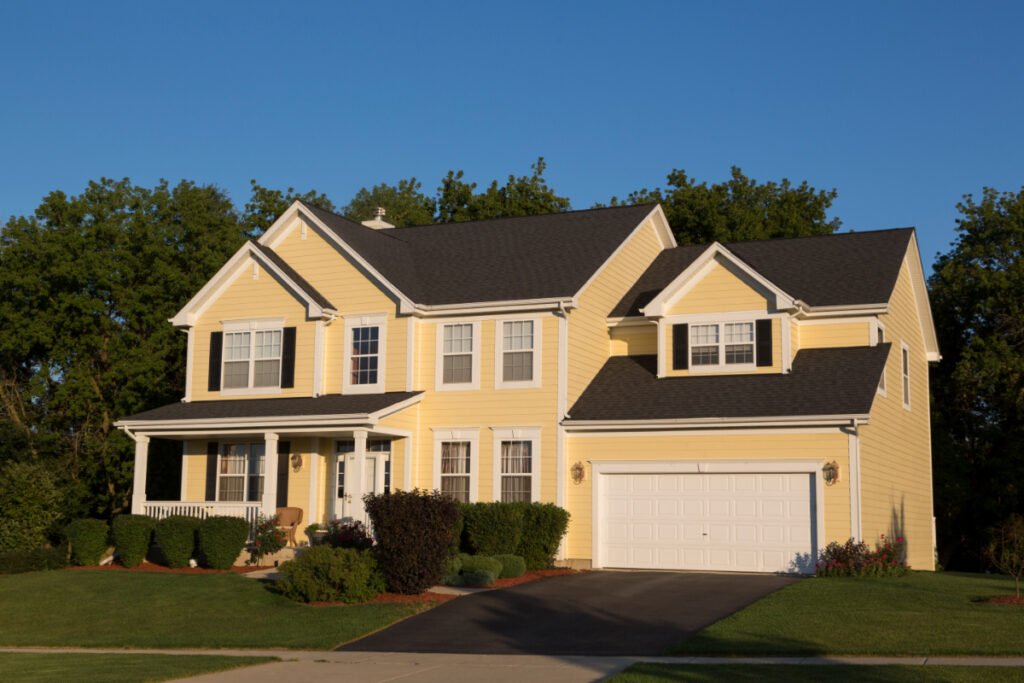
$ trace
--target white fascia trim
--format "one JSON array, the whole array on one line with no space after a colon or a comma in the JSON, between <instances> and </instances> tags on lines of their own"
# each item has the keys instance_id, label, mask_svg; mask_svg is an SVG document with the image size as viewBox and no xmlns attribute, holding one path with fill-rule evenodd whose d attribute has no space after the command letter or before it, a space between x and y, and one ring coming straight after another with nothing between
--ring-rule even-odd
<instances>
[{"instance_id":1,"label":"white fascia trim","mask_svg":"<svg viewBox=\"0 0 1024 683\"><path fill-rule=\"evenodd\" d=\"M509 312L532 312L537 311L556 310L575 307L575 300L570 297L555 297L551 298L481 302L473 302L461 304L427 305L416 305L414 310L410 311L413 315L423 318L431 318L456 315L462 315Z\"/></svg>"},{"instance_id":2,"label":"white fascia trim","mask_svg":"<svg viewBox=\"0 0 1024 683\"><path fill-rule=\"evenodd\" d=\"M393 404L369 414L369 418L375 422L394 414L419 403L423 400L424 394L420 393L415 396Z\"/></svg>"},{"instance_id":3,"label":"white fascia trim","mask_svg":"<svg viewBox=\"0 0 1024 683\"><path fill-rule=\"evenodd\" d=\"M930 301L919 250L915 230L912 234L910 244L904 260L909 264L911 286L917 309L922 336L924 343L926 359L930 362L939 362L942 358L937 341L937 335L931 310Z\"/></svg>"},{"instance_id":4,"label":"white fascia trim","mask_svg":"<svg viewBox=\"0 0 1024 683\"><path fill-rule=\"evenodd\" d=\"M195 324L195 320L209 302L216 299L246 265L246 259L250 258L275 275L307 308L307 318L312 319L321 318L335 311L320 306L310 295L289 277L251 243L247 241L186 305L169 321L174 325L180 327L189 327Z\"/></svg>"},{"instance_id":5,"label":"white fascia trim","mask_svg":"<svg viewBox=\"0 0 1024 683\"><path fill-rule=\"evenodd\" d=\"M674 247L676 243L660 205L657 205L648 215L644 217L622 242L616 248L579 289L573 297L574 305L583 293L603 272L640 231L651 221L654 226L663 249Z\"/></svg>"},{"instance_id":6,"label":"white fascia trim","mask_svg":"<svg viewBox=\"0 0 1024 683\"><path fill-rule=\"evenodd\" d=\"M510 440L527 441L531 442L531 502L540 502L540 483L543 470L541 455L541 427L501 427L491 427L493 434L492 467L493 484L492 493L493 501L499 501L501 492L501 442Z\"/></svg>"},{"instance_id":7,"label":"white fascia trim","mask_svg":"<svg viewBox=\"0 0 1024 683\"><path fill-rule=\"evenodd\" d=\"M194 359L194 345L195 337L193 328L187 326L184 330L187 335L186 366L185 391L182 402L190 402L192 397Z\"/></svg>"},{"instance_id":8,"label":"white fascia trim","mask_svg":"<svg viewBox=\"0 0 1024 683\"><path fill-rule=\"evenodd\" d=\"M256 428L261 431L278 426L312 427L348 425L364 425L374 422L370 414L353 414L324 415L315 417L305 416L225 418L153 421L119 421L114 423L115 427L125 430L142 430L147 432L175 430L177 428L201 428L206 427L228 429Z\"/></svg>"},{"instance_id":9,"label":"white fascia trim","mask_svg":"<svg viewBox=\"0 0 1024 683\"><path fill-rule=\"evenodd\" d=\"M643 316L622 316L620 317L610 317L606 320L608 328L621 328L638 327L650 325L653 321Z\"/></svg>"},{"instance_id":10,"label":"white fascia trim","mask_svg":"<svg viewBox=\"0 0 1024 683\"><path fill-rule=\"evenodd\" d=\"M543 337L542 331L544 318L538 317L516 317L505 320L495 321L494 329L495 345L494 374L494 386L496 390L508 390L537 388L542 386L542 380L541 373L542 369ZM506 322L533 322L532 379L527 381L507 381L503 380L504 326Z\"/></svg>"},{"instance_id":11,"label":"white fascia trim","mask_svg":"<svg viewBox=\"0 0 1024 683\"><path fill-rule=\"evenodd\" d=\"M288 227L291 220L298 215L307 220L315 226L324 238L334 243L345 253L354 260L398 299L400 312L407 313L413 309L414 305L411 299L403 293L389 281L355 250L330 229L311 212L305 211L301 202L296 200L264 233L258 240L259 243L273 248L286 236Z\"/></svg>"},{"instance_id":12,"label":"white fascia trim","mask_svg":"<svg viewBox=\"0 0 1024 683\"><path fill-rule=\"evenodd\" d=\"M863 316L867 317L881 315L889 312L888 303L874 304L864 304L828 306L811 306L800 300L796 300L798 309L794 316L800 321L819 318L845 318L835 322L848 322L849 316Z\"/></svg>"},{"instance_id":13,"label":"white fascia trim","mask_svg":"<svg viewBox=\"0 0 1024 683\"><path fill-rule=\"evenodd\" d=\"M837 434L842 428L833 426L821 427L811 427L789 426L782 427L715 428L681 429L656 430L655 435L659 437L689 436L707 436L716 437L727 436L816 434ZM650 432L630 431L616 431L576 432L567 435L572 439L577 440L601 439L606 438L633 438L643 434L650 435Z\"/></svg>"},{"instance_id":14,"label":"white fascia trim","mask_svg":"<svg viewBox=\"0 0 1024 683\"><path fill-rule=\"evenodd\" d=\"M608 474L688 473L812 473L819 472L825 463L820 459L780 460L684 460L615 461L605 460L591 460L592 470L595 475Z\"/></svg>"},{"instance_id":15,"label":"white fascia trim","mask_svg":"<svg viewBox=\"0 0 1024 683\"><path fill-rule=\"evenodd\" d=\"M791 426L824 426L850 424L852 420L859 424L868 422L869 414L860 415L844 415L801 417L737 418L706 418L651 420L596 421L568 420L561 422L568 432L575 432L633 429L640 431L677 428L698 427Z\"/></svg>"},{"instance_id":16,"label":"white fascia trim","mask_svg":"<svg viewBox=\"0 0 1024 683\"><path fill-rule=\"evenodd\" d=\"M795 308L795 299L783 290L749 266L720 243L716 241L711 245L689 266L668 285L640 311L647 317L659 317L665 315L668 308L688 290L687 285L692 285L711 270L716 258L720 256L770 292L774 297L775 308L779 310L789 310Z\"/></svg>"},{"instance_id":17,"label":"white fascia trim","mask_svg":"<svg viewBox=\"0 0 1024 683\"><path fill-rule=\"evenodd\" d=\"M480 321L468 321L463 320L444 323L440 322L435 324L435 391L474 391L480 389L480 363L482 340L481 331L482 327ZM448 325L471 325L472 329L471 372L471 381L464 383L443 383L443 361L444 327Z\"/></svg>"},{"instance_id":18,"label":"white fascia trim","mask_svg":"<svg viewBox=\"0 0 1024 683\"><path fill-rule=\"evenodd\" d=\"M470 479L469 502L478 502L480 458L479 447L479 428L474 427L470 428L447 427L445 428L433 428L433 443L432 488L436 490L441 490L441 447L443 442L450 441L468 441L470 445Z\"/></svg>"},{"instance_id":19,"label":"white fascia trim","mask_svg":"<svg viewBox=\"0 0 1024 683\"><path fill-rule=\"evenodd\" d=\"M860 455L859 432L856 425L852 425L845 430L848 435L848 456L850 500L851 536L857 541L863 540L862 519L862 500L860 464Z\"/></svg>"},{"instance_id":20,"label":"white fascia trim","mask_svg":"<svg viewBox=\"0 0 1024 683\"><path fill-rule=\"evenodd\" d=\"M369 313L367 314L353 314L344 316L344 348L342 364L342 395L369 394L377 394L384 393L386 384L387 332L387 313ZM378 327L378 349L377 382L373 384L352 384L350 372L353 330L358 327Z\"/></svg>"},{"instance_id":21,"label":"white fascia trim","mask_svg":"<svg viewBox=\"0 0 1024 683\"><path fill-rule=\"evenodd\" d=\"M406 333L407 337L406 344L406 391L414 391L415 374L414 370L415 364L415 359L417 320L412 316L407 319L407 326Z\"/></svg>"}]
</instances>

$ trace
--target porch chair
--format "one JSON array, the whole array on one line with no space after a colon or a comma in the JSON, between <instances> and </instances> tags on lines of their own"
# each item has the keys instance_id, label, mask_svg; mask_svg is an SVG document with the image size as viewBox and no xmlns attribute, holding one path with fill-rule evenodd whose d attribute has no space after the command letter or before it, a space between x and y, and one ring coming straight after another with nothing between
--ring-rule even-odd
<instances>
[{"instance_id":1,"label":"porch chair","mask_svg":"<svg viewBox=\"0 0 1024 683\"><path fill-rule=\"evenodd\" d=\"M286 530L288 541L288 545L293 547L297 545L296 538L296 531L301 523L303 518L303 509L296 507L281 507L276 509L277 518L277 527Z\"/></svg>"}]
</instances>

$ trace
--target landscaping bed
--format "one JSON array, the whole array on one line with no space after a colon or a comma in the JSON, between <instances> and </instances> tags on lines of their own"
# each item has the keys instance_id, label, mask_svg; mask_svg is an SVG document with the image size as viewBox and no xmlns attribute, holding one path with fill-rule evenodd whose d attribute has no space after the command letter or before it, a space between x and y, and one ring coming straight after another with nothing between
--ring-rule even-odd
<instances>
[{"instance_id":1,"label":"landscaping bed","mask_svg":"<svg viewBox=\"0 0 1024 683\"><path fill-rule=\"evenodd\" d=\"M214 569L199 567L194 567L173 568L158 564L147 562L133 567L127 567L113 563L105 565L79 566L67 566L64 571L104 571L146 573L181 574L219 574L230 573L241 574L264 570L271 568L264 566L234 566L228 569Z\"/></svg>"}]
</instances>

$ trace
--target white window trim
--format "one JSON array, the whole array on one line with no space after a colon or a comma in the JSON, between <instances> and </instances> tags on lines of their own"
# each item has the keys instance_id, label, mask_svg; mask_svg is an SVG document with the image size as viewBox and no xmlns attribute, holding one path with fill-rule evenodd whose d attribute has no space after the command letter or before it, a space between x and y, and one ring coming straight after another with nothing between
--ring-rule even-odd
<instances>
[{"instance_id":1,"label":"white window trim","mask_svg":"<svg viewBox=\"0 0 1024 683\"><path fill-rule=\"evenodd\" d=\"M480 386L480 360L482 340L481 335L481 321L453 321L438 322L435 326L436 347L435 360L435 391L457 391L478 390ZM472 381L465 383L443 383L444 333L444 327L448 325L466 325L472 325L473 345L471 356L471 363Z\"/></svg>"},{"instance_id":2,"label":"white window trim","mask_svg":"<svg viewBox=\"0 0 1024 683\"><path fill-rule=\"evenodd\" d=\"M259 503L261 500L249 501L250 476L249 467L249 454L246 455L244 462L244 472L240 475L236 474L230 475L222 475L220 464L229 446L244 445L250 450L255 445L264 446L263 464L264 470L262 475L264 488L266 492L267 477L266 464L267 463L265 442L232 441L218 444L218 456L216 466L216 482L214 496L217 502L240 503ZM243 493L241 501L224 501L220 499L222 477L239 477L243 478Z\"/></svg>"},{"instance_id":3,"label":"white window trim","mask_svg":"<svg viewBox=\"0 0 1024 683\"><path fill-rule=\"evenodd\" d=\"M536 388L541 387L542 347L542 336L543 318L530 317L495 321L494 335L495 339L494 385L496 389L513 389ZM504 325L511 322L533 322L533 358L532 379L527 381L504 381L503 376L504 334Z\"/></svg>"},{"instance_id":4,"label":"white window trim","mask_svg":"<svg viewBox=\"0 0 1024 683\"><path fill-rule=\"evenodd\" d=\"M432 477L433 489L441 491L441 451L443 442L458 441L466 441L470 443L470 473L469 502L479 502L479 474L480 464L479 441L479 428L445 428L433 430L434 441L433 468Z\"/></svg>"},{"instance_id":5,"label":"white window trim","mask_svg":"<svg viewBox=\"0 0 1024 683\"><path fill-rule=\"evenodd\" d=\"M493 435L492 467L493 473L493 501L500 501L501 491L501 445L503 441L531 441L531 502L540 502L541 461L541 427L492 427Z\"/></svg>"},{"instance_id":6,"label":"white window trim","mask_svg":"<svg viewBox=\"0 0 1024 683\"><path fill-rule=\"evenodd\" d=\"M911 410L911 387L910 356L910 351L909 346L902 340L900 346L901 350L900 363L901 377L901 390L903 402L903 406L907 411Z\"/></svg>"},{"instance_id":7,"label":"white window trim","mask_svg":"<svg viewBox=\"0 0 1024 683\"><path fill-rule=\"evenodd\" d=\"M687 321L688 347L687 368L690 374L720 373L745 373L756 372L757 368L756 361L757 355L756 318L738 317L729 317L707 320ZM725 324L748 323L752 325L754 336L752 343L754 361L750 363L734 364L726 364L725 359ZM719 325L719 363L714 365L696 365L693 361L694 342L692 338L694 327L702 325Z\"/></svg>"},{"instance_id":8,"label":"white window trim","mask_svg":"<svg viewBox=\"0 0 1024 683\"><path fill-rule=\"evenodd\" d=\"M885 328L883 323L878 320L873 320L871 324L870 331L869 345L873 347L885 342ZM887 367L888 363L887 360L883 367L879 383L876 390L877 394L887 397ZM881 343L879 340L879 332L881 332L882 338Z\"/></svg>"},{"instance_id":9,"label":"white window trim","mask_svg":"<svg viewBox=\"0 0 1024 683\"><path fill-rule=\"evenodd\" d=\"M240 395L255 395L280 394L282 390L281 386L281 375L284 365L283 357L284 329L285 318L262 318L254 319L221 321L224 336L221 353L221 366L220 371L221 382L220 393L225 396ZM254 380L255 356L255 331L280 330L282 337L282 355L280 359L278 381L277 386L261 387L252 386ZM226 338L228 334L250 332L250 349L248 383L248 387L230 388L224 388L225 370L225 355L227 347Z\"/></svg>"},{"instance_id":10,"label":"white window trim","mask_svg":"<svg viewBox=\"0 0 1024 683\"><path fill-rule=\"evenodd\" d=\"M358 314L344 316L344 345L342 365L342 394L367 394L384 393L385 389L386 366L387 314L383 313L374 314ZM353 329L359 327L375 327L379 327L378 338L378 354L377 382L373 384L352 384L351 379L351 354Z\"/></svg>"}]
</instances>

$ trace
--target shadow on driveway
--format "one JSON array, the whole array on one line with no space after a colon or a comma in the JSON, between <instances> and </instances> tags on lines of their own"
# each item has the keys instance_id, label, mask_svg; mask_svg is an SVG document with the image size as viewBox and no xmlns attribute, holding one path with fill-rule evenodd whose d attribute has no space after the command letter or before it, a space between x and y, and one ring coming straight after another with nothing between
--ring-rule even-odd
<instances>
[{"instance_id":1,"label":"shadow on driveway","mask_svg":"<svg viewBox=\"0 0 1024 683\"><path fill-rule=\"evenodd\" d=\"M372 652L425 652L479 654L608 655L658 655L700 629L799 579L785 576L759 575L599 571L539 580L511 588L474 594L454 600L362 639L343 646L338 650Z\"/></svg>"}]
</instances>

